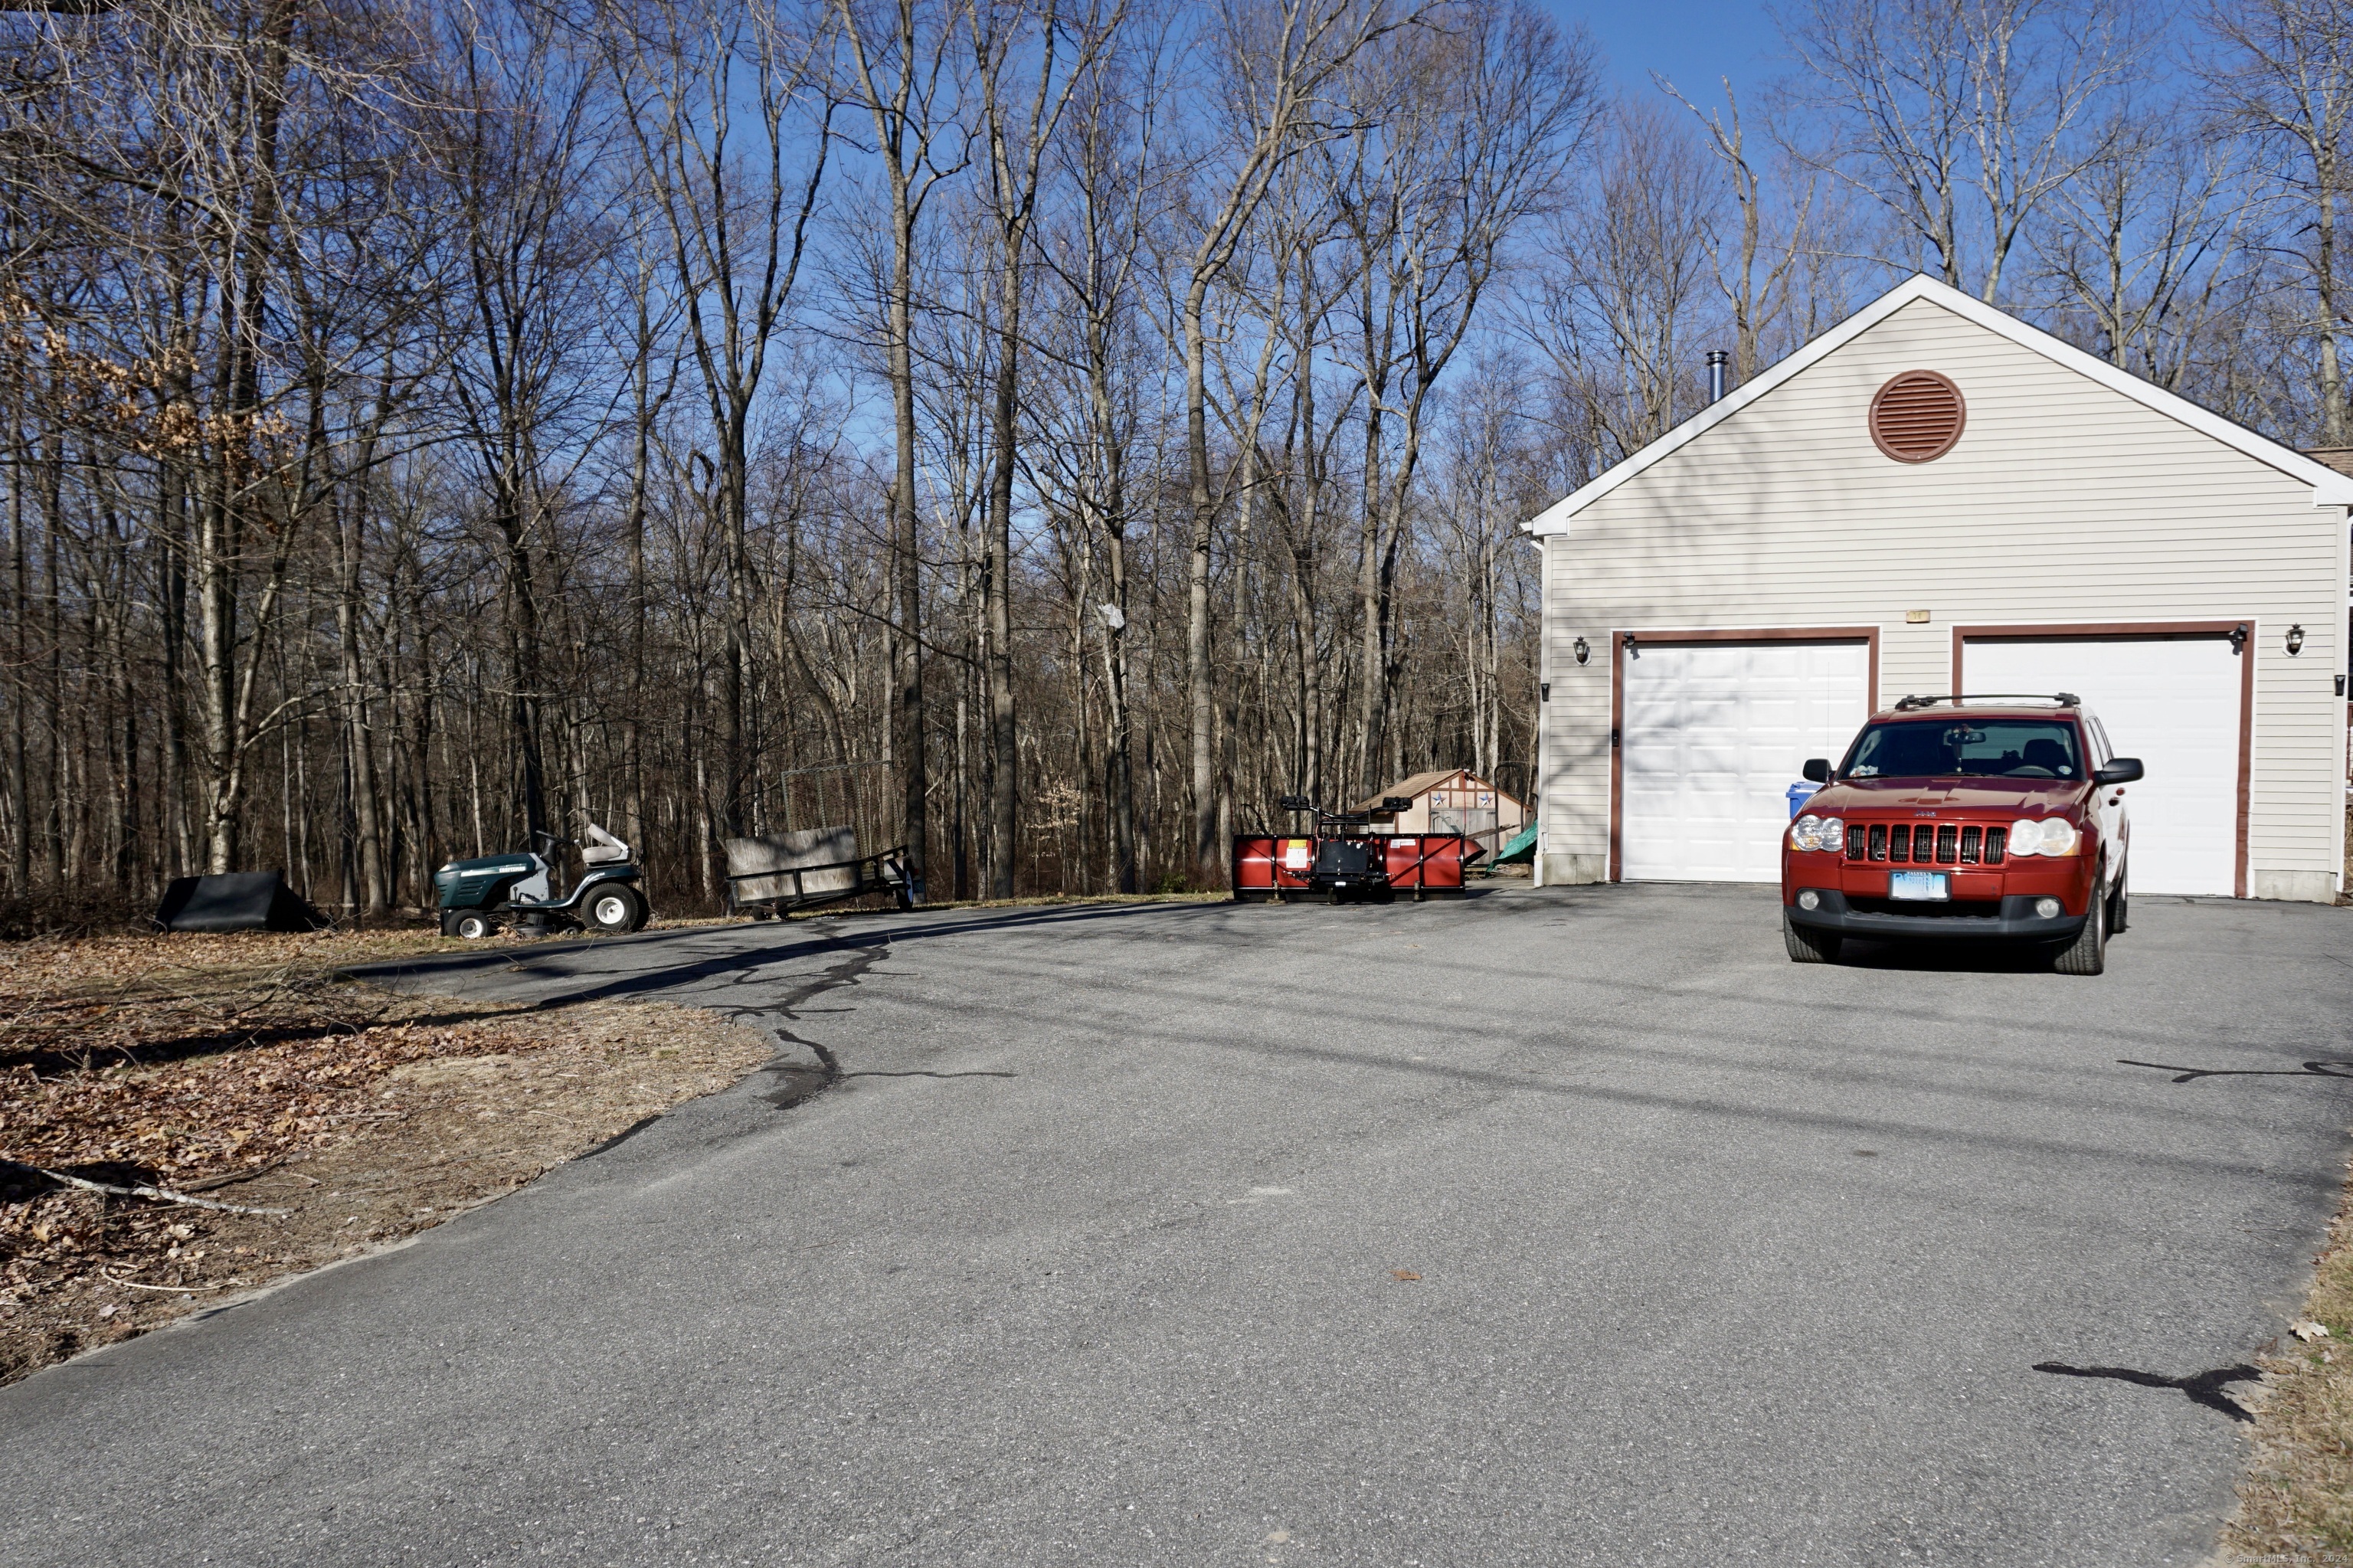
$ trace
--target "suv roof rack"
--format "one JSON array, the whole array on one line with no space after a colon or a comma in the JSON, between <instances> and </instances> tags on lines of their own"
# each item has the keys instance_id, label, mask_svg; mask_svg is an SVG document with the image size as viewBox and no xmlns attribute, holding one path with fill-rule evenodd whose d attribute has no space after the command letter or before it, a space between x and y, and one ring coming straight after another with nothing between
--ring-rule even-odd
<instances>
[{"instance_id":1,"label":"suv roof rack","mask_svg":"<svg viewBox=\"0 0 2353 1568\"><path fill-rule=\"evenodd\" d=\"M2059 706L2080 706L2082 699L2074 694L2061 692L2053 694L1962 694L1934 695L1907 695L1894 704L1894 711L1906 712L1927 708L1942 703L1961 704L2019 701L2050 702Z\"/></svg>"}]
</instances>

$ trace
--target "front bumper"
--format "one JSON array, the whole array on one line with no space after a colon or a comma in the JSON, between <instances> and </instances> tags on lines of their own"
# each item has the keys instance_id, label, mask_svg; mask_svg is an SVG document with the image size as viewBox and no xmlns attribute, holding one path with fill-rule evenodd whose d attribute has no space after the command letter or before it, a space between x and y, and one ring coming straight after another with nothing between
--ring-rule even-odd
<instances>
[{"instance_id":1,"label":"front bumper","mask_svg":"<svg viewBox=\"0 0 2353 1568\"><path fill-rule=\"evenodd\" d=\"M1793 901L1783 907L1789 923L1810 929L1874 939L1980 939L2071 940L2080 933L2090 916L2064 914L2045 920L2031 912L2038 895L2008 895L2000 898L1998 913L1896 914L1852 908L1843 892L1818 888L1820 907L1806 911Z\"/></svg>"}]
</instances>

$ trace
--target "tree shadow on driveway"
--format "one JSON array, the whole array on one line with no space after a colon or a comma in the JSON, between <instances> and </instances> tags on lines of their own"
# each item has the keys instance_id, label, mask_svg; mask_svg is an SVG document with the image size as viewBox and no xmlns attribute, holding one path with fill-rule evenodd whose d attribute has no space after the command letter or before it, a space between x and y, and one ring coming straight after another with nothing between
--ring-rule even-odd
<instances>
[{"instance_id":1,"label":"tree shadow on driveway","mask_svg":"<svg viewBox=\"0 0 2353 1568\"><path fill-rule=\"evenodd\" d=\"M539 994L531 999L536 1007L552 1007L670 991L754 968L840 953L846 948L886 947L944 937L1088 924L1197 910L1228 910L1232 906L1166 904L1000 911L946 918L921 915L861 916L858 926L828 930L775 928L763 923L674 928L629 936L439 954L354 967L343 972L353 979L414 991L433 991L437 980L457 980L460 991L480 991L480 980L504 974L522 981L580 980L578 988Z\"/></svg>"},{"instance_id":2,"label":"tree shadow on driveway","mask_svg":"<svg viewBox=\"0 0 2353 1568\"><path fill-rule=\"evenodd\" d=\"M2242 1423L2252 1423L2255 1417L2223 1390L2229 1383L2261 1380L2262 1372L2253 1365L2240 1364L2211 1370L2181 1379L2135 1369L2114 1367L2077 1367L2056 1361L2034 1363L2035 1372L2081 1378L2116 1380L2143 1387L2180 1391L2193 1402Z\"/></svg>"}]
</instances>

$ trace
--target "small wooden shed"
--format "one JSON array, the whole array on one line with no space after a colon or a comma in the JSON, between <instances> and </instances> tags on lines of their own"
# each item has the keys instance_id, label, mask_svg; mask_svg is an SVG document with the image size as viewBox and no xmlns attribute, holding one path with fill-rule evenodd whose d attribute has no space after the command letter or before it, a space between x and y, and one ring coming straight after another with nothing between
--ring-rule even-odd
<instances>
[{"instance_id":1,"label":"small wooden shed","mask_svg":"<svg viewBox=\"0 0 2353 1568\"><path fill-rule=\"evenodd\" d=\"M1526 824L1527 813L1523 803L1464 768L1424 771L1389 786L1350 809L1369 815L1376 830L1407 835L1460 833L1472 838L1490 856ZM1384 809L1383 800L1390 797L1409 799L1412 805L1394 813Z\"/></svg>"}]
</instances>

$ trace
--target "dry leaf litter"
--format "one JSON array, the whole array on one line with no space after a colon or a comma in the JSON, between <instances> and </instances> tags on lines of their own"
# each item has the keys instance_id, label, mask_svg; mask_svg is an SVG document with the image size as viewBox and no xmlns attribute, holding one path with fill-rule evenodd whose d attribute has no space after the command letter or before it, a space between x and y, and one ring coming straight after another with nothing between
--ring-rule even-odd
<instances>
[{"instance_id":1,"label":"dry leaf litter","mask_svg":"<svg viewBox=\"0 0 2353 1568\"><path fill-rule=\"evenodd\" d=\"M537 1012L399 994L339 978L344 967L451 945L433 934L396 933L90 938L0 944L0 1383L97 1345L130 1337L278 1277L396 1241L496 1196L685 1099L725 1086L771 1054L757 1033L705 1012L659 1004L594 1003ZM279 1214L235 1213L59 1187L26 1165L121 1187L144 1184Z\"/></svg>"}]
</instances>

